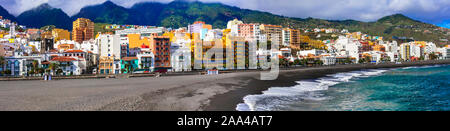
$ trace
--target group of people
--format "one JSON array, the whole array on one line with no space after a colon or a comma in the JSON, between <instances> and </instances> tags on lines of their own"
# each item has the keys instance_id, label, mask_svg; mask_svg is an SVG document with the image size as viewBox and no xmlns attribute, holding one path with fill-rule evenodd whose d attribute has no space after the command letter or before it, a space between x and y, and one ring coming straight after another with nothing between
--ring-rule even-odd
<instances>
[{"instance_id":1,"label":"group of people","mask_svg":"<svg viewBox=\"0 0 450 131\"><path fill-rule=\"evenodd\" d=\"M47 74L46 74L43 76L45 81L47 81L52 80L52 76Z\"/></svg>"}]
</instances>

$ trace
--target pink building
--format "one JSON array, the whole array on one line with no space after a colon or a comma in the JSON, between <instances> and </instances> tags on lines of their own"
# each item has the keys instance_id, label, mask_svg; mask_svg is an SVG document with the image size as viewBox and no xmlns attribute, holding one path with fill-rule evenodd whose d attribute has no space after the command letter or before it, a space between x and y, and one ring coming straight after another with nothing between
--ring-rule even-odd
<instances>
[{"instance_id":1,"label":"pink building","mask_svg":"<svg viewBox=\"0 0 450 131\"><path fill-rule=\"evenodd\" d=\"M239 24L238 27L238 35L241 37L243 37L248 40L250 39L254 39L258 40L259 38L260 32L259 25L255 24Z\"/></svg>"}]
</instances>

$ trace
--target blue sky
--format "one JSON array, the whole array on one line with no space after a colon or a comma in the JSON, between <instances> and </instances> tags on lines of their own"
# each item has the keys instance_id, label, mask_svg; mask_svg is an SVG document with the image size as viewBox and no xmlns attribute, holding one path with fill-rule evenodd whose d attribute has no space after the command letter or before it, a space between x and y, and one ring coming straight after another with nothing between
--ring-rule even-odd
<instances>
[{"instance_id":1,"label":"blue sky","mask_svg":"<svg viewBox=\"0 0 450 131\"><path fill-rule=\"evenodd\" d=\"M384 16L399 13L405 14L406 16L425 22L445 27L450 28L450 0L197 0L204 2L220 2L229 5L237 6L243 8L269 12L280 15L294 17L305 18L309 17L326 19L339 20L351 19L363 21L374 21ZM105 0L0 0L0 4L11 13L16 16L22 12L32 8L43 3L49 3L51 6L63 9L68 15L73 15L79 11L83 6L103 3ZM167 3L174 0L110 0L117 4L126 7L130 7L136 3L141 2L149 1Z\"/></svg>"}]
</instances>

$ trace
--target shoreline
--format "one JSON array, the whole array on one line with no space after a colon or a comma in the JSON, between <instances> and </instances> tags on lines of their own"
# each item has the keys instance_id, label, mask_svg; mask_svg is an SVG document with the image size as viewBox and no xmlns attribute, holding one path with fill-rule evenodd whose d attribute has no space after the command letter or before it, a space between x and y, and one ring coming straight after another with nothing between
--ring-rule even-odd
<instances>
[{"instance_id":1,"label":"shoreline","mask_svg":"<svg viewBox=\"0 0 450 131\"><path fill-rule=\"evenodd\" d=\"M272 81L263 81L259 80L261 71L240 71L225 73L218 75L182 75L159 77L114 78L108 79L70 79L50 81L0 81L0 110L5 111L236 111L237 104L242 103L245 96L255 94L259 94L271 87L288 87L298 84L294 81L319 78L331 74L367 69L388 68L444 64L450 64L450 60L445 60L441 61L429 61L398 64L385 64L375 65L371 64L363 65L359 64L301 68L280 69L278 80Z\"/></svg>"},{"instance_id":2,"label":"shoreline","mask_svg":"<svg viewBox=\"0 0 450 131\"><path fill-rule=\"evenodd\" d=\"M278 80L272 81L262 81L254 79L243 87L235 90L230 91L226 93L217 95L210 99L209 105L201 107L203 110L212 111L236 111L236 106L241 103L244 103L243 98L248 95L258 95L272 87L289 87L297 85L296 81L304 80L317 79L332 74L362 70L371 69L390 68L388 69L407 67L420 66L435 65L450 64L450 60L444 60L442 61L424 61L419 63L415 62L408 62L400 64L387 64L373 65L375 64L361 65L356 64L354 65L344 65L325 67L312 68L300 69L288 70L280 71L280 76L279 74Z\"/></svg>"}]
</instances>

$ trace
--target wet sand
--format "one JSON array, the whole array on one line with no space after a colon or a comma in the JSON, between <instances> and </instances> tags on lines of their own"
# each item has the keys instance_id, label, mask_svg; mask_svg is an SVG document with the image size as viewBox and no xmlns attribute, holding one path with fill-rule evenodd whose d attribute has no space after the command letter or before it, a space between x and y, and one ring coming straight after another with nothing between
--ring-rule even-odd
<instances>
[{"instance_id":1,"label":"wet sand","mask_svg":"<svg viewBox=\"0 0 450 131\"><path fill-rule=\"evenodd\" d=\"M254 71L237 72L211 76L203 75L193 75L171 76L156 78L150 77L111 79L88 79L66 80L42 81L0 81L0 110L51 111L142 111L200 111L204 110L221 111L234 111L237 104L243 102L243 97L250 94L259 94L270 87L276 86L281 87L294 86L295 82L304 79L313 79L340 72L344 72L363 69L386 68L413 66L436 64L449 64L450 60L444 61L433 61L417 63L406 63L399 65L394 64L372 65L344 65L325 67L317 67L282 70L277 80L271 81L263 81L259 80L260 72Z\"/></svg>"}]
</instances>

